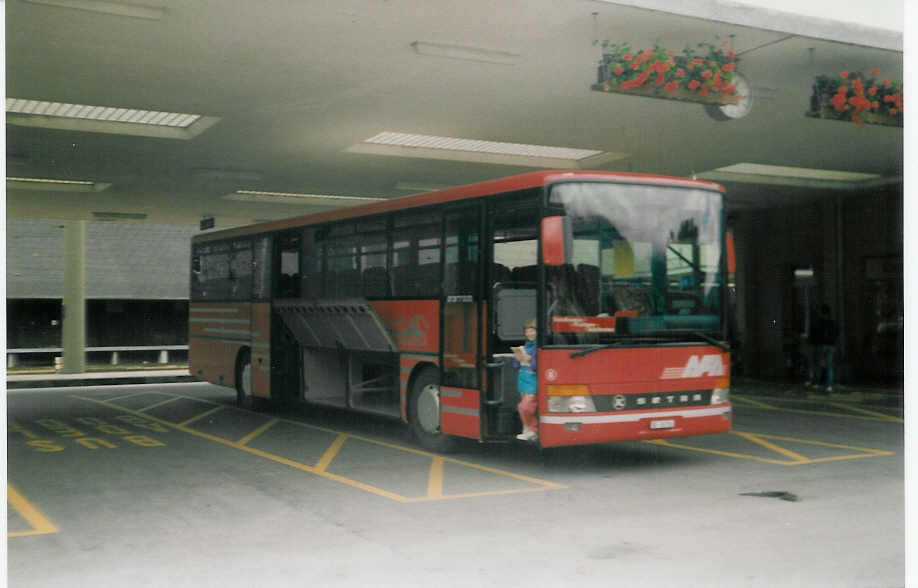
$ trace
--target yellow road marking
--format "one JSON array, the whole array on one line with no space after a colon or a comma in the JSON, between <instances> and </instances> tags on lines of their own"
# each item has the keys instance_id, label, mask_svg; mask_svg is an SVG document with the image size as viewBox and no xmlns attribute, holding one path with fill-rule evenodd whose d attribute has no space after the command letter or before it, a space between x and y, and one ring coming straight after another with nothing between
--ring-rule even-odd
<instances>
[{"instance_id":1,"label":"yellow road marking","mask_svg":"<svg viewBox=\"0 0 918 588\"><path fill-rule=\"evenodd\" d=\"M139 409L138 412L142 412L173 402L179 398L177 397L172 397L167 399L149 406Z\"/></svg>"},{"instance_id":2,"label":"yellow road marking","mask_svg":"<svg viewBox=\"0 0 918 588\"><path fill-rule=\"evenodd\" d=\"M766 448L786 456L797 462L808 462L810 459L789 450L767 441L760 436L755 434L736 431L733 431L734 434L760 445Z\"/></svg>"},{"instance_id":3,"label":"yellow road marking","mask_svg":"<svg viewBox=\"0 0 918 588\"><path fill-rule=\"evenodd\" d=\"M328 466L340 450L349 435L344 434L340 434L322 456L318 461L314 467L317 472L325 472Z\"/></svg>"},{"instance_id":4,"label":"yellow road marking","mask_svg":"<svg viewBox=\"0 0 918 588\"><path fill-rule=\"evenodd\" d=\"M16 537L55 533L59 531L58 527L55 525L10 484L8 482L7 487L7 498L8 502L30 525L32 529L25 531L20 531L8 532L7 537Z\"/></svg>"},{"instance_id":5,"label":"yellow road marking","mask_svg":"<svg viewBox=\"0 0 918 588\"><path fill-rule=\"evenodd\" d=\"M751 399L737 394L732 394L731 399L740 401L757 407L775 410L779 410L779 408L773 405L768 404L760 401Z\"/></svg>"},{"instance_id":6,"label":"yellow road marking","mask_svg":"<svg viewBox=\"0 0 918 588\"><path fill-rule=\"evenodd\" d=\"M898 423L904 423L904 419L882 413L861 408L847 405L843 403L830 402L829 404L838 408L849 410L876 417L882 420Z\"/></svg>"},{"instance_id":7,"label":"yellow road marking","mask_svg":"<svg viewBox=\"0 0 918 588\"><path fill-rule=\"evenodd\" d=\"M703 448L677 443L662 439L652 440L647 442L652 444L682 449L686 449L692 451L717 455L741 459L745 459L780 465L796 465L797 462L789 462L781 460L767 458L746 454L713 449Z\"/></svg>"},{"instance_id":8,"label":"yellow road marking","mask_svg":"<svg viewBox=\"0 0 918 588\"><path fill-rule=\"evenodd\" d=\"M148 391L143 391L141 392L134 392L129 394L108 399L108 402L113 402L113 401L126 399L146 393L151 393Z\"/></svg>"},{"instance_id":9,"label":"yellow road marking","mask_svg":"<svg viewBox=\"0 0 918 588\"><path fill-rule=\"evenodd\" d=\"M443 483L444 461L441 456L436 456L432 458L429 476L427 498L432 499L439 499L443 497Z\"/></svg>"},{"instance_id":10,"label":"yellow road marking","mask_svg":"<svg viewBox=\"0 0 918 588\"><path fill-rule=\"evenodd\" d=\"M804 414L837 418L847 418L901 423L905 420L881 413L853 407L841 403L837 403L838 406L846 409L864 413L864 416L853 414L848 414L833 412L781 407L771 405L734 394L730 398L738 399L749 403L763 409L798 414ZM828 403L835 405L836 403Z\"/></svg>"},{"instance_id":11,"label":"yellow road marking","mask_svg":"<svg viewBox=\"0 0 918 588\"><path fill-rule=\"evenodd\" d=\"M409 503L433 500L428 497L410 498L341 476L317 469L317 467L298 462L213 435L117 405L91 398L73 395L74 398L135 414L183 432L252 454L303 471L310 473L402 503ZM537 487L443 496L442 499L447 499L495 495L565 488L567 486L454 458L439 456L432 453L360 436L340 433L331 429L285 419L276 419L289 424L339 435L408 453L442 459L444 461L515 479L539 486ZM184 398L201 402L208 402L194 398L177 395L173 398Z\"/></svg>"},{"instance_id":12,"label":"yellow road marking","mask_svg":"<svg viewBox=\"0 0 918 588\"><path fill-rule=\"evenodd\" d=\"M647 443L699 452L786 466L793 466L871 457L888 456L895 455L893 451L884 450L826 442L773 435L730 431L734 434L756 443L771 450L791 458L794 461L789 461L762 457L748 454L698 447L662 439L647 441ZM808 458L764 440L769 439L859 452L854 454L848 454L818 458Z\"/></svg>"},{"instance_id":13,"label":"yellow road marking","mask_svg":"<svg viewBox=\"0 0 918 588\"><path fill-rule=\"evenodd\" d=\"M239 445L245 445L253 439L266 431L277 423L279 419L275 418L270 420L236 442Z\"/></svg>"},{"instance_id":14,"label":"yellow road marking","mask_svg":"<svg viewBox=\"0 0 918 588\"><path fill-rule=\"evenodd\" d=\"M204 412L181 423L182 426L186 426L190 424L222 410L223 410L224 406L218 406L214 408Z\"/></svg>"},{"instance_id":15,"label":"yellow road marking","mask_svg":"<svg viewBox=\"0 0 918 588\"><path fill-rule=\"evenodd\" d=\"M765 434L756 434L759 436L781 441L795 442L818 446L857 451L870 454L881 455L894 455L893 451L875 449L836 443L812 440L808 440ZM823 459L835 459L833 458L820 458Z\"/></svg>"}]
</instances>

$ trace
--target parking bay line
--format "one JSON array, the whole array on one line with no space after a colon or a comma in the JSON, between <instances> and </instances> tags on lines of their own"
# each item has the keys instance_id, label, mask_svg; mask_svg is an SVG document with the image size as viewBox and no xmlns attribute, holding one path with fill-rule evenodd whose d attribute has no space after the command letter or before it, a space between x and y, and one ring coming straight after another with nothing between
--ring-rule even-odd
<instances>
[{"instance_id":1,"label":"parking bay line","mask_svg":"<svg viewBox=\"0 0 918 588\"><path fill-rule=\"evenodd\" d=\"M828 404L844 409L863 413L864 415L802 409L798 409L774 406L758 401L754 401L746 397L735 394L733 394L732 398L748 403L754 407L769 410L799 414L804 414L837 418L848 418L879 421L883 422L904 423L904 419L886 414L850 406L843 403L835 403L829 402Z\"/></svg>"},{"instance_id":2,"label":"parking bay line","mask_svg":"<svg viewBox=\"0 0 918 588\"><path fill-rule=\"evenodd\" d=\"M843 403L831 402L829 404L838 408L857 412L878 418L878 419L890 422L899 423L904 423L904 419L878 412L848 405Z\"/></svg>"},{"instance_id":3,"label":"parking bay line","mask_svg":"<svg viewBox=\"0 0 918 588\"><path fill-rule=\"evenodd\" d=\"M730 433L751 441L771 450L791 458L792 461L782 460L741 453L694 446L662 439L646 441L651 444L741 459L751 460L785 466L793 466L863 458L895 455L893 451L883 450L819 441L794 438L765 434L731 431ZM764 439L769 439L857 452L858 453L816 458L808 458L769 442Z\"/></svg>"},{"instance_id":4,"label":"parking bay line","mask_svg":"<svg viewBox=\"0 0 918 588\"><path fill-rule=\"evenodd\" d=\"M24 531L15 531L6 533L8 538L46 534L57 533L60 529L52 522L23 496L12 484L7 483L7 500L9 505L24 519L29 523L31 529Z\"/></svg>"},{"instance_id":5,"label":"parking bay line","mask_svg":"<svg viewBox=\"0 0 918 588\"><path fill-rule=\"evenodd\" d=\"M134 410L96 399L74 395L75 398L140 416L174 429L237 449L267 459L399 502L406 503L497 495L558 489L567 487L560 484L453 458L440 456L428 452L356 435L345 434L329 429L285 419L275 419L275 421L336 434L343 437L336 438L336 442L340 441L340 445L326 449L327 463L312 466L247 446L239 441L232 441L152 416L143 412L149 408ZM436 484L428 482L428 496L408 497L329 472L320 466L326 469L346 439L358 440L408 453L430 457L432 461L430 478L435 477L436 459L482 471L516 479L534 485L534 487L444 495L436 493ZM176 398L184 398L201 402L207 401L176 395ZM256 430L252 433L259 434L264 431ZM252 439L242 438L247 442ZM442 489L442 478L439 487Z\"/></svg>"}]
</instances>

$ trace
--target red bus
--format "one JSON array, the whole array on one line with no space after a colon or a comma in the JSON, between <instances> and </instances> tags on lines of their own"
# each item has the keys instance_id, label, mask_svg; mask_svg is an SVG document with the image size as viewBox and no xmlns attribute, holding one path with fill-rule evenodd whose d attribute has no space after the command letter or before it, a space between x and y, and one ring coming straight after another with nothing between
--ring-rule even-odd
<instances>
[{"instance_id":1,"label":"red bus","mask_svg":"<svg viewBox=\"0 0 918 588\"><path fill-rule=\"evenodd\" d=\"M193 376L235 389L240 406L271 400L326 405L398 418L407 423L422 446L444 452L460 437L484 441L512 440L521 430L511 348L524 343L524 323L537 320L539 439L542 447L687 436L728 431L732 421L726 315L727 241L724 227L723 188L710 182L640 174L584 171L541 171L348 208L199 235L192 239L189 364Z\"/></svg>"}]
</instances>

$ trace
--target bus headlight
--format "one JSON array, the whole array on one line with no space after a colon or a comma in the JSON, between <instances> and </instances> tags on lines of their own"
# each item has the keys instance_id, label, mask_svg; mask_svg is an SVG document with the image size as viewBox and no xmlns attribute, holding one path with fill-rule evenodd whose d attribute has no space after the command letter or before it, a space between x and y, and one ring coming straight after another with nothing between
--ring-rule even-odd
<instances>
[{"instance_id":1,"label":"bus headlight","mask_svg":"<svg viewBox=\"0 0 918 588\"><path fill-rule=\"evenodd\" d=\"M585 385L550 385L547 387L548 405L548 412L555 412L580 413L587 412L595 412L596 410L590 391L589 387Z\"/></svg>"},{"instance_id":2,"label":"bus headlight","mask_svg":"<svg viewBox=\"0 0 918 588\"><path fill-rule=\"evenodd\" d=\"M717 388L713 389L711 397L711 404L713 405L727 403L729 402L730 392L729 386L722 388Z\"/></svg>"}]
</instances>

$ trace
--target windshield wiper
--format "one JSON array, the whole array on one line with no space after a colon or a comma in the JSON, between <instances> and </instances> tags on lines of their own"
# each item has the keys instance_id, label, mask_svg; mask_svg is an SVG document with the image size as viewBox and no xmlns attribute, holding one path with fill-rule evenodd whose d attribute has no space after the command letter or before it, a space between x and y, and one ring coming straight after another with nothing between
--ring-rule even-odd
<instances>
[{"instance_id":1,"label":"windshield wiper","mask_svg":"<svg viewBox=\"0 0 918 588\"><path fill-rule=\"evenodd\" d=\"M650 342L658 342L660 339L646 338L630 338L626 339L621 339L610 343L593 346L571 353L569 357L574 358L579 358L600 350L612 348L624 345L627 343Z\"/></svg>"},{"instance_id":2,"label":"windshield wiper","mask_svg":"<svg viewBox=\"0 0 918 588\"><path fill-rule=\"evenodd\" d=\"M725 351L729 351L730 347L729 343L724 341L719 340L704 333L699 331L692 331L691 334L702 339L707 342Z\"/></svg>"},{"instance_id":3,"label":"windshield wiper","mask_svg":"<svg viewBox=\"0 0 918 588\"><path fill-rule=\"evenodd\" d=\"M622 345L622 342L613 343L598 345L577 351L570 354L569 358L577 358L582 357L597 351Z\"/></svg>"}]
</instances>

